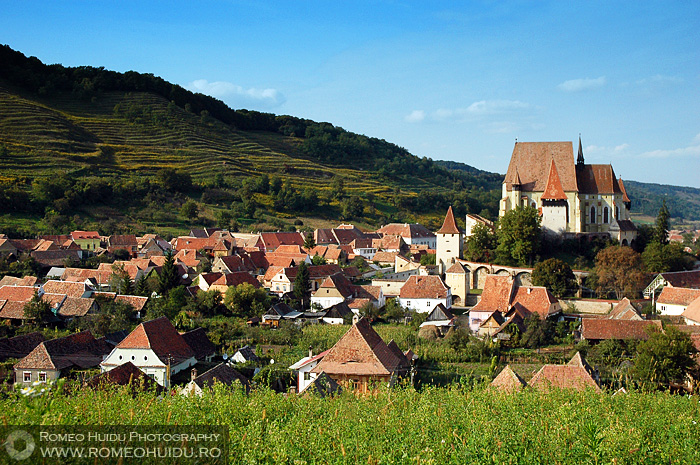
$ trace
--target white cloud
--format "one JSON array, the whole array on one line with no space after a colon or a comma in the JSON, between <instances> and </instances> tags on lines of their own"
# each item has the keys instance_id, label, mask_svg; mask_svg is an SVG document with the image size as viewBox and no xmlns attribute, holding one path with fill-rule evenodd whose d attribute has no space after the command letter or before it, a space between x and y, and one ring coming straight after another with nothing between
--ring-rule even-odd
<instances>
[{"instance_id":1,"label":"white cloud","mask_svg":"<svg viewBox=\"0 0 700 465\"><path fill-rule=\"evenodd\" d=\"M583 91L590 90L602 87L606 84L606 78L603 76L594 79L588 78L582 78L578 79L568 80L558 85L559 89L566 92L578 92Z\"/></svg>"},{"instance_id":2,"label":"white cloud","mask_svg":"<svg viewBox=\"0 0 700 465\"><path fill-rule=\"evenodd\" d=\"M640 85L655 84L676 84L684 82L681 77L673 76L669 76L658 74L657 75L635 81Z\"/></svg>"},{"instance_id":3,"label":"white cloud","mask_svg":"<svg viewBox=\"0 0 700 465\"><path fill-rule=\"evenodd\" d=\"M465 111L471 114L482 115L502 113L522 109L529 108L529 104L515 100L490 100L492 101L482 100L471 104Z\"/></svg>"},{"instance_id":4,"label":"white cloud","mask_svg":"<svg viewBox=\"0 0 700 465\"><path fill-rule=\"evenodd\" d=\"M404 118L406 122L413 123L422 122L425 118L425 111L421 110L413 110L411 113Z\"/></svg>"},{"instance_id":5,"label":"white cloud","mask_svg":"<svg viewBox=\"0 0 700 465\"><path fill-rule=\"evenodd\" d=\"M698 143L700 143L700 133L699 133L694 137L693 142Z\"/></svg>"},{"instance_id":6,"label":"white cloud","mask_svg":"<svg viewBox=\"0 0 700 465\"><path fill-rule=\"evenodd\" d=\"M629 144L625 143L624 143L614 147L613 151L618 153L621 152L625 151L629 146Z\"/></svg>"},{"instance_id":7,"label":"white cloud","mask_svg":"<svg viewBox=\"0 0 700 465\"><path fill-rule=\"evenodd\" d=\"M642 154L642 157L649 158L672 158L679 157L696 156L700 156L700 145L691 145L691 146L674 149L663 149L651 151L646 152Z\"/></svg>"},{"instance_id":8,"label":"white cloud","mask_svg":"<svg viewBox=\"0 0 700 465\"><path fill-rule=\"evenodd\" d=\"M272 108L281 105L285 100L284 96L275 89L269 88L262 89L254 88L247 89L235 84L223 81L210 82L204 79L200 79L190 83L185 87L189 90L205 94L225 101L234 108Z\"/></svg>"}]
</instances>

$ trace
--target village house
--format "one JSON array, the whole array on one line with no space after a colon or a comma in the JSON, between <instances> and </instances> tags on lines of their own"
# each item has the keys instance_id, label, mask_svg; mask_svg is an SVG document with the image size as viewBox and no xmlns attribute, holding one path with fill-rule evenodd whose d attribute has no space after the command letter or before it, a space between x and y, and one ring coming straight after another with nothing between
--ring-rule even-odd
<instances>
[{"instance_id":1,"label":"village house","mask_svg":"<svg viewBox=\"0 0 700 465\"><path fill-rule=\"evenodd\" d=\"M232 361L236 363L244 363L254 361L258 361L259 359L254 350L250 346L246 345L237 350L231 358Z\"/></svg>"},{"instance_id":2,"label":"village house","mask_svg":"<svg viewBox=\"0 0 700 465\"><path fill-rule=\"evenodd\" d=\"M312 295L310 300L312 306L317 305L324 309L328 308L351 299L357 295L356 286L352 284L348 278L340 272L338 272L325 278L321 285Z\"/></svg>"},{"instance_id":3,"label":"village house","mask_svg":"<svg viewBox=\"0 0 700 465\"><path fill-rule=\"evenodd\" d=\"M420 224L410 224L390 223L376 230L383 236L398 236L402 238L404 243L408 245L416 244L417 245L425 245L430 249L436 249L436 235L429 230L424 226Z\"/></svg>"},{"instance_id":4,"label":"village house","mask_svg":"<svg viewBox=\"0 0 700 465\"><path fill-rule=\"evenodd\" d=\"M492 230L495 228L493 222L478 215L467 213L465 219L465 236L468 237L472 235L475 227L478 225L482 225Z\"/></svg>"},{"instance_id":5,"label":"village house","mask_svg":"<svg viewBox=\"0 0 700 465\"><path fill-rule=\"evenodd\" d=\"M667 315L674 316L681 315L691 303L700 296L700 289L694 289L666 286L662 288L656 302L656 310L662 315Z\"/></svg>"},{"instance_id":6,"label":"village house","mask_svg":"<svg viewBox=\"0 0 700 465\"><path fill-rule=\"evenodd\" d=\"M446 286L439 276L414 276L409 277L401 289L398 302L402 307L413 310L420 313L429 313L440 303L447 309L451 308L452 304L452 296L450 288Z\"/></svg>"},{"instance_id":7,"label":"village house","mask_svg":"<svg viewBox=\"0 0 700 465\"><path fill-rule=\"evenodd\" d=\"M517 392L523 390L527 385L523 378L513 371L510 365L506 365L490 384L491 387L503 392L510 393Z\"/></svg>"},{"instance_id":8,"label":"village house","mask_svg":"<svg viewBox=\"0 0 700 465\"><path fill-rule=\"evenodd\" d=\"M250 284L256 289L261 287L260 282L252 275L246 272L235 272L233 273L223 274L209 286L209 291L216 290L223 294L225 294L228 289L232 287L236 287L242 284Z\"/></svg>"},{"instance_id":9,"label":"village house","mask_svg":"<svg viewBox=\"0 0 700 465\"><path fill-rule=\"evenodd\" d=\"M584 318L581 321L581 339L593 344L606 340L646 340L652 335L654 331L663 331L660 320L632 320Z\"/></svg>"},{"instance_id":10,"label":"village house","mask_svg":"<svg viewBox=\"0 0 700 465\"><path fill-rule=\"evenodd\" d=\"M114 386L130 386L134 389L147 390L154 390L161 393L164 389L150 377L130 362L127 362L107 372L100 373L85 381L85 386L95 389L104 388L108 388Z\"/></svg>"},{"instance_id":11,"label":"village house","mask_svg":"<svg viewBox=\"0 0 700 465\"><path fill-rule=\"evenodd\" d=\"M175 328L165 316L140 324L110 352L100 365L102 372L109 371L127 362L131 362L162 386L169 388L171 376L183 370L193 366L197 363L196 352L187 342L185 338Z\"/></svg>"},{"instance_id":12,"label":"village house","mask_svg":"<svg viewBox=\"0 0 700 465\"><path fill-rule=\"evenodd\" d=\"M211 390L216 382L228 386L232 386L237 381L246 392L250 392L250 381L227 363L221 363L202 374L198 375L196 367L191 369L191 381L180 390L180 395L201 397L205 390Z\"/></svg>"},{"instance_id":13,"label":"village house","mask_svg":"<svg viewBox=\"0 0 700 465\"><path fill-rule=\"evenodd\" d=\"M608 315L608 319L625 320L635 320L639 321L643 320L643 318L636 307L632 303L629 299L625 297L613 307Z\"/></svg>"},{"instance_id":14,"label":"village house","mask_svg":"<svg viewBox=\"0 0 700 465\"><path fill-rule=\"evenodd\" d=\"M99 366L104 356L111 350L111 346L103 339L95 339L89 331L78 332L64 337L42 342L33 349L29 354L14 365L15 377L15 384L29 385L35 382L43 383L53 381L60 377L64 377L74 370L82 370Z\"/></svg>"},{"instance_id":15,"label":"village house","mask_svg":"<svg viewBox=\"0 0 700 465\"><path fill-rule=\"evenodd\" d=\"M383 341L366 319L362 318L347 331L310 372L318 375L324 373L334 380L343 388L361 394L372 393L379 384L393 385L398 379L408 373L410 366L410 362L394 343L392 348Z\"/></svg>"},{"instance_id":16,"label":"village house","mask_svg":"<svg viewBox=\"0 0 700 465\"><path fill-rule=\"evenodd\" d=\"M617 179L611 165L597 165L585 164L581 142L579 137L578 157L574 160L573 145L569 142L516 142L502 187L499 216L503 216L508 211L524 206L532 206L540 211L543 229L546 233L560 237L587 234L605 234L624 245L631 245L636 238L636 228L629 218L631 203L621 178Z\"/></svg>"},{"instance_id":17,"label":"village house","mask_svg":"<svg viewBox=\"0 0 700 465\"><path fill-rule=\"evenodd\" d=\"M101 247L101 237L97 231L72 231L71 236L72 240L83 250L94 252Z\"/></svg>"},{"instance_id":18,"label":"village house","mask_svg":"<svg viewBox=\"0 0 700 465\"><path fill-rule=\"evenodd\" d=\"M686 325L690 325L695 326L700 325L700 298L697 298L689 304L685 311L681 314L684 320Z\"/></svg>"},{"instance_id":19,"label":"village house","mask_svg":"<svg viewBox=\"0 0 700 465\"><path fill-rule=\"evenodd\" d=\"M428 315L425 321L420 325L420 329L427 326L433 326L437 328L441 336L445 336L449 329L455 327L455 317L443 304L437 304Z\"/></svg>"},{"instance_id":20,"label":"village house","mask_svg":"<svg viewBox=\"0 0 700 465\"><path fill-rule=\"evenodd\" d=\"M121 250L125 251L131 257L136 257L138 250L138 243L137 239L135 235L113 235L109 237L107 243L107 248L108 252L113 254L118 251Z\"/></svg>"},{"instance_id":21,"label":"village house","mask_svg":"<svg viewBox=\"0 0 700 465\"><path fill-rule=\"evenodd\" d=\"M303 234L299 232L264 232L260 234L261 246L261 250L267 253L276 251L280 246L287 245L295 245L303 248L305 238Z\"/></svg>"},{"instance_id":22,"label":"village house","mask_svg":"<svg viewBox=\"0 0 700 465\"><path fill-rule=\"evenodd\" d=\"M646 288L643 292L644 298L651 298L653 303L656 301L656 296L658 296L662 289L666 287L696 289L700 289L700 270L693 270L689 271L669 272L658 274Z\"/></svg>"},{"instance_id":23,"label":"village house","mask_svg":"<svg viewBox=\"0 0 700 465\"><path fill-rule=\"evenodd\" d=\"M597 378L597 374L588 364L578 351L575 356L565 365L556 365L546 364L535 374L527 385L538 391L549 391L553 389L569 389L578 391L591 390L595 392L601 392Z\"/></svg>"},{"instance_id":24,"label":"village house","mask_svg":"<svg viewBox=\"0 0 700 465\"><path fill-rule=\"evenodd\" d=\"M310 347L309 351L309 355L303 358L289 367L289 368L297 373L297 392L301 393L317 378L318 374L312 372L312 371L329 351L329 350L324 351L314 356L312 349Z\"/></svg>"},{"instance_id":25,"label":"village house","mask_svg":"<svg viewBox=\"0 0 700 465\"><path fill-rule=\"evenodd\" d=\"M3 362L9 359L21 359L25 357L35 349L40 343L45 341L44 336L39 332L33 332L31 333L23 334L9 338L4 338L0 339L0 361Z\"/></svg>"}]
</instances>

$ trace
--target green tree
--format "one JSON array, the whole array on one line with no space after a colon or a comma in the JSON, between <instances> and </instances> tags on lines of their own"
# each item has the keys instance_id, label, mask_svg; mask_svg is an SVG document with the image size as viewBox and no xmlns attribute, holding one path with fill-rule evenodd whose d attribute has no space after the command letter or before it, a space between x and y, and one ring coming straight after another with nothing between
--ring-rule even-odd
<instances>
[{"instance_id":1,"label":"green tree","mask_svg":"<svg viewBox=\"0 0 700 465\"><path fill-rule=\"evenodd\" d=\"M31 320L34 325L43 325L55 319L55 315L52 310L50 304L39 296L38 292L35 293L31 300L26 303L24 307L24 314L26 319Z\"/></svg>"},{"instance_id":2,"label":"green tree","mask_svg":"<svg viewBox=\"0 0 700 465\"><path fill-rule=\"evenodd\" d=\"M216 290L211 290L207 291L201 291L196 294L195 299L197 309L203 316L210 317L222 313L223 305L223 297L220 291Z\"/></svg>"},{"instance_id":3,"label":"green tree","mask_svg":"<svg viewBox=\"0 0 700 465\"><path fill-rule=\"evenodd\" d=\"M681 271L691 269L693 261L684 250L684 246L681 243L673 242L663 245L655 241L649 242L642 254L642 258L647 271L657 273Z\"/></svg>"},{"instance_id":4,"label":"green tree","mask_svg":"<svg viewBox=\"0 0 700 465\"><path fill-rule=\"evenodd\" d=\"M347 198L344 198L341 202L341 214L342 218L347 220L355 218L360 217L364 214L364 204L362 200L359 196L354 195Z\"/></svg>"},{"instance_id":5,"label":"green tree","mask_svg":"<svg viewBox=\"0 0 700 465\"><path fill-rule=\"evenodd\" d=\"M606 297L611 294L618 300L624 297L636 298L644 287L647 282L641 255L629 247L623 246L610 246L600 251L596 256L595 262L596 290L600 296Z\"/></svg>"},{"instance_id":6,"label":"green tree","mask_svg":"<svg viewBox=\"0 0 700 465\"><path fill-rule=\"evenodd\" d=\"M536 286L543 286L549 289L553 293L555 297L560 298L566 295L574 295L578 289L578 285L574 274L570 266L563 261L555 258L551 258L537 264L534 268L532 274L532 283Z\"/></svg>"},{"instance_id":7,"label":"green tree","mask_svg":"<svg viewBox=\"0 0 700 465\"><path fill-rule=\"evenodd\" d=\"M420 264L424 266L435 265L436 263L436 255L434 254L422 254L420 258Z\"/></svg>"},{"instance_id":8,"label":"green tree","mask_svg":"<svg viewBox=\"0 0 700 465\"><path fill-rule=\"evenodd\" d=\"M542 320L538 313L533 313L524 320L525 330L522 336L521 341L523 345L529 348L537 348L551 343L552 341L554 329L551 321L547 319Z\"/></svg>"},{"instance_id":9,"label":"green tree","mask_svg":"<svg viewBox=\"0 0 700 465\"><path fill-rule=\"evenodd\" d=\"M246 317L259 316L270 306L270 298L266 290L261 288L257 289L252 285L248 283L244 283L237 286L228 288L225 295L224 304L234 316Z\"/></svg>"},{"instance_id":10,"label":"green tree","mask_svg":"<svg viewBox=\"0 0 700 465\"><path fill-rule=\"evenodd\" d=\"M172 251L168 250L165 255L166 258L163 266L158 276L158 292L162 295L167 295L170 290L177 287L180 283L180 279L177 266L176 267Z\"/></svg>"},{"instance_id":11,"label":"green tree","mask_svg":"<svg viewBox=\"0 0 700 465\"><path fill-rule=\"evenodd\" d=\"M315 241L313 232L308 232L306 236L304 241L304 245L303 245L305 249L310 250L317 246Z\"/></svg>"},{"instance_id":12,"label":"green tree","mask_svg":"<svg viewBox=\"0 0 700 465\"><path fill-rule=\"evenodd\" d=\"M668 235L669 231L669 222L670 214L664 198L661 207L657 216L657 217L653 234L653 241L661 245L666 245L669 241Z\"/></svg>"},{"instance_id":13,"label":"green tree","mask_svg":"<svg viewBox=\"0 0 700 465\"><path fill-rule=\"evenodd\" d=\"M135 295L144 296L149 296L152 292L150 288L145 274L142 274L138 280L134 291Z\"/></svg>"},{"instance_id":14,"label":"green tree","mask_svg":"<svg viewBox=\"0 0 700 465\"><path fill-rule=\"evenodd\" d=\"M316 266L323 265L325 265L327 262L325 258L316 254L315 254L312 259L312 264Z\"/></svg>"},{"instance_id":15,"label":"green tree","mask_svg":"<svg viewBox=\"0 0 700 465\"><path fill-rule=\"evenodd\" d=\"M198 217L199 213L199 206L194 200L188 199L182 206L180 209L180 214L186 218L190 220L194 220Z\"/></svg>"},{"instance_id":16,"label":"green tree","mask_svg":"<svg viewBox=\"0 0 700 465\"><path fill-rule=\"evenodd\" d=\"M385 304L383 316L386 320L396 322L402 322L405 317L405 311L403 307L398 303L397 299L388 299Z\"/></svg>"},{"instance_id":17,"label":"green tree","mask_svg":"<svg viewBox=\"0 0 700 465\"><path fill-rule=\"evenodd\" d=\"M497 249L498 258L505 263L515 263L519 265L527 265L531 263L539 249L541 237L541 218L537 209L528 206L526 207L518 207L505 213L498 221L497 235L498 241Z\"/></svg>"},{"instance_id":18,"label":"green tree","mask_svg":"<svg viewBox=\"0 0 700 465\"><path fill-rule=\"evenodd\" d=\"M305 308L305 303L310 293L310 274L308 266L303 260L297 267L297 273L294 282L294 288L293 292L296 299L300 301L302 310Z\"/></svg>"},{"instance_id":19,"label":"green tree","mask_svg":"<svg viewBox=\"0 0 700 465\"><path fill-rule=\"evenodd\" d=\"M497 242L496 236L493 230L486 225L479 223L472 230L472 234L466 239L464 256L469 260L480 262L487 261L489 257L493 257L492 251L495 249Z\"/></svg>"},{"instance_id":20,"label":"green tree","mask_svg":"<svg viewBox=\"0 0 700 465\"><path fill-rule=\"evenodd\" d=\"M694 356L697 352L688 334L679 331L671 327L667 327L663 332L655 331L648 340L640 342L637 346L637 355L635 359L632 374L644 389L654 389L667 386L669 382L683 382L686 376L695 366Z\"/></svg>"}]
</instances>

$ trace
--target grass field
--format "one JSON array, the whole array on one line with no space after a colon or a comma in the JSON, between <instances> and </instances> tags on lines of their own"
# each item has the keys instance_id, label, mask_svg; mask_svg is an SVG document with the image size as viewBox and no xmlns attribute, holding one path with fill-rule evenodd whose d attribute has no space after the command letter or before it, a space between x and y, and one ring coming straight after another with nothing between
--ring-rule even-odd
<instances>
[{"instance_id":1,"label":"grass field","mask_svg":"<svg viewBox=\"0 0 700 465\"><path fill-rule=\"evenodd\" d=\"M232 464L370 463L433 464L691 464L700 463L700 405L697 398L676 396L661 393L620 395L566 392L503 394L480 387L470 390L458 388L427 388L418 393L411 388L383 389L375 396L358 398L348 393L332 398L285 396L266 390L254 391L247 397L240 389L219 387L201 398L159 397L152 392L132 396L122 391L95 391L79 389L71 396L56 393L30 399L11 393L1 401L0 420L5 424L109 425L113 424L166 425L222 424L228 426L230 435L230 459Z\"/></svg>"}]
</instances>

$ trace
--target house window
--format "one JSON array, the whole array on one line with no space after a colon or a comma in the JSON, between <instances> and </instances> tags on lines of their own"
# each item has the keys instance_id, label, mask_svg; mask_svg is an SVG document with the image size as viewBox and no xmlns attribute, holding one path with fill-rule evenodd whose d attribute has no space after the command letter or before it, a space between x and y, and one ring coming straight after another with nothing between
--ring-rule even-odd
<instances>
[{"instance_id":1,"label":"house window","mask_svg":"<svg viewBox=\"0 0 700 465\"><path fill-rule=\"evenodd\" d=\"M23 373L23 382L28 383L26 382L31 382L31 372L26 371L24 372Z\"/></svg>"},{"instance_id":2,"label":"house window","mask_svg":"<svg viewBox=\"0 0 700 465\"><path fill-rule=\"evenodd\" d=\"M596 210L595 206L592 206L590 212L590 223L594 224L595 222L596 224Z\"/></svg>"},{"instance_id":3,"label":"house window","mask_svg":"<svg viewBox=\"0 0 700 465\"><path fill-rule=\"evenodd\" d=\"M603 208L603 223L606 223L606 225L609 221L609 210L607 206Z\"/></svg>"},{"instance_id":4,"label":"house window","mask_svg":"<svg viewBox=\"0 0 700 465\"><path fill-rule=\"evenodd\" d=\"M615 208L615 219L619 219L619 208L617 205Z\"/></svg>"},{"instance_id":5,"label":"house window","mask_svg":"<svg viewBox=\"0 0 700 465\"><path fill-rule=\"evenodd\" d=\"M406 306L409 307L411 306L411 302L410 301L406 301Z\"/></svg>"},{"instance_id":6,"label":"house window","mask_svg":"<svg viewBox=\"0 0 700 465\"><path fill-rule=\"evenodd\" d=\"M306 381L310 381L311 377L310 376L310 372L305 372L304 375L304 380Z\"/></svg>"},{"instance_id":7,"label":"house window","mask_svg":"<svg viewBox=\"0 0 700 465\"><path fill-rule=\"evenodd\" d=\"M427 301L426 304L427 307L430 307L430 301Z\"/></svg>"},{"instance_id":8,"label":"house window","mask_svg":"<svg viewBox=\"0 0 700 465\"><path fill-rule=\"evenodd\" d=\"M39 382L46 382L46 372L40 372L38 378Z\"/></svg>"}]
</instances>

